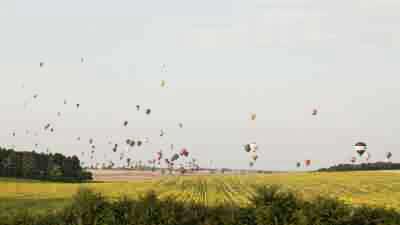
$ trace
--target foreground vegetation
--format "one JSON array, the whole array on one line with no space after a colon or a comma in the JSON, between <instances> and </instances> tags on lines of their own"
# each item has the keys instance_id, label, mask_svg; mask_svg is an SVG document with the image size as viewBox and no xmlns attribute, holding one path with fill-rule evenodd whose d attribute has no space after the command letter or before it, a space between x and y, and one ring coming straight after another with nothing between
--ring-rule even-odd
<instances>
[{"instance_id":1,"label":"foreground vegetation","mask_svg":"<svg viewBox=\"0 0 400 225\"><path fill-rule=\"evenodd\" d=\"M250 198L255 187L275 184L280 185L287 190L294 191L301 195L303 199L312 201L319 196L337 198L347 204L352 205L365 205L373 207L382 207L391 208L400 211L400 174L385 172L368 172L291 173L259 175L219 175L184 177L167 176L153 181L145 181L105 183L70 183L40 182L32 180L0 179L0 215L14 215L24 209L34 214L44 214L50 211L59 210L72 203L72 196L81 188L88 188L100 193L107 198L116 201L124 195L136 200L143 194L151 190L155 192L160 199L173 198L180 202L184 202L189 199L197 204L209 207L215 207L227 205L238 205L243 208L251 205Z\"/></svg>"},{"instance_id":2,"label":"foreground vegetation","mask_svg":"<svg viewBox=\"0 0 400 225\"><path fill-rule=\"evenodd\" d=\"M115 201L110 201L100 194L86 189L80 189L70 205L57 212L52 212L39 216L35 215L23 210L16 215L1 218L0 223L6 225L91 225L156 225L205 225L233 225L237 224L256 225L272 224L277 225L331 225L389 225L400 224L400 214L396 211L379 208L350 206L338 200L319 197L312 201L305 201L292 192L286 191L275 186L256 186L249 198L249 204L244 206L229 204L210 206L199 204L191 199L184 201L177 201L174 197L160 198L155 192L150 192L143 196L136 199L130 199L124 196Z\"/></svg>"}]
</instances>

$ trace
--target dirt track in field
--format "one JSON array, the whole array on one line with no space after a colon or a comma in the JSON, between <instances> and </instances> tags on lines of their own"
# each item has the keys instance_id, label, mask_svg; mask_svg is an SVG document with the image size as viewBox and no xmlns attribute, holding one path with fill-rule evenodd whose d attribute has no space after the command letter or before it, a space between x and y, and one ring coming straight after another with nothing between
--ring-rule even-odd
<instances>
[{"instance_id":1,"label":"dirt track in field","mask_svg":"<svg viewBox=\"0 0 400 225\"><path fill-rule=\"evenodd\" d=\"M93 177L95 181L126 181L145 180L151 180L160 177L160 173L158 172L144 171L122 170L88 170L93 173Z\"/></svg>"},{"instance_id":2,"label":"dirt track in field","mask_svg":"<svg viewBox=\"0 0 400 225\"><path fill-rule=\"evenodd\" d=\"M156 179L161 177L160 171L155 172L147 171L124 170L123 170L90 170L88 171L92 172L94 181L103 181L107 182L107 181L111 182L114 181L132 181L151 180ZM186 176L195 176L193 175L199 176L210 175L210 173L208 172L193 172L183 175ZM175 171L175 175L177 174Z\"/></svg>"}]
</instances>

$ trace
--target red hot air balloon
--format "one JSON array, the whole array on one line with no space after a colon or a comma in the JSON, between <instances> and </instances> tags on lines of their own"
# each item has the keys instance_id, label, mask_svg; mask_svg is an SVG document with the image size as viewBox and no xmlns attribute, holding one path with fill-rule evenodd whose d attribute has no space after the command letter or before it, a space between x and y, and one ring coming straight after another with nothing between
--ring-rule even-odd
<instances>
[{"instance_id":1,"label":"red hot air balloon","mask_svg":"<svg viewBox=\"0 0 400 225\"><path fill-rule=\"evenodd\" d=\"M305 164L306 166L310 166L311 164L311 160L305 160Z\"/></svg>"},{"instance_id":2,"label":"red hot air balloon","mask_svg":"<svg viewBox=\"0 0 400 225\"><path fill-rule=\"evenodd\" d=\"M187 150L188 149L183 148L180 152L180 155L183 156L188 157L189 153Z\"/></svg>"}]
</instances>

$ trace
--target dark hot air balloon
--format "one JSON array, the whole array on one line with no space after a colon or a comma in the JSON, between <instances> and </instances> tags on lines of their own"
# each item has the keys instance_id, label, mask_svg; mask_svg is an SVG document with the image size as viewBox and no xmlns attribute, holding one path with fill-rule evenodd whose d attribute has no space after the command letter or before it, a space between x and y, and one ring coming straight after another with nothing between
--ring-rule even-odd
<instances>
[{"instance_id":1,"label":"dark hot air balloon","mask_svg":"<svg viewBox=\"0 0 400 225\"><path fill-rule=\"evenodd\" d=\"M387 152L385 155L387 160L388 160L392 157L392 153L391 152Z\"/></svg>"}]
</instances>

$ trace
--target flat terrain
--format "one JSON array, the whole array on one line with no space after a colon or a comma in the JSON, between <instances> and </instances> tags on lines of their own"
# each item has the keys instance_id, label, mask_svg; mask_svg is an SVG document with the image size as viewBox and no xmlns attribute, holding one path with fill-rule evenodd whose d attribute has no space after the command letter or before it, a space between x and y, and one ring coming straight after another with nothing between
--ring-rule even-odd
<instances>
[{"instance_id":1,"label":"flat terrain","mask_svg":"<svg viewBox=\"0 0 400 225\"><path fill-rule=\"evenodd\" d=\"M93 179L96 181L126 181L147 180L152 180L152 179L160 177L160 173L156 172L146 171L122 170L89 170L91 171L93 175Z\"/></svg>"},{"instance_id":2,"label":"flat terrain","mask_svg":"<svg viewBox=\"0 0 400 225\"><path fill-rule=\"evenodd\" d=\"M365 204L383 207L391 207L400 210L400 175L396 172L358 172L324 173L283 173L259 175L219 175L197 176L162 176L155 174L130 171L103 171L95 176L97 180L111 180L106 182L98 182L79 184L41 182L25 180L0 179L0 214L16 212L22 208L32 210L39 213L49 210L56 210L69 203L72 195L81 187L87 187L102 193L106 196L114 199L125 195L134 198L150 190L156 191L161 197L172 196L180 200L186 200L190 199L200 203L209 205L222 204L248 204L247 198L252 192L252 186L259 184L279 184L289 189L295 190L307 199L313 198L319 195L337 197L351 204ZM121 181L125 179L130 181Z\"/></svg>"}]
</instances>

